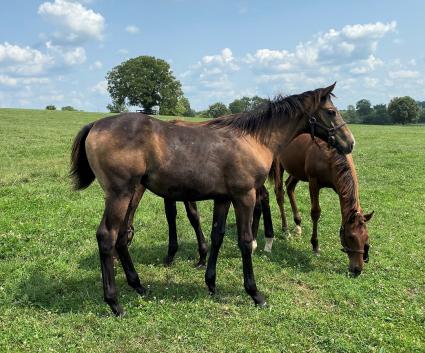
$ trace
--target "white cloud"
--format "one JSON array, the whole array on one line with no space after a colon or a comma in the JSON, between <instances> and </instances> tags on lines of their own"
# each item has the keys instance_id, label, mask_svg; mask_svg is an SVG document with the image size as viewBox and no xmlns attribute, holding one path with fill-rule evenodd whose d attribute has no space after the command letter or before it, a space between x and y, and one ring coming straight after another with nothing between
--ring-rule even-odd
<instances>
[{"instance_id":1,"label":"white cloud","mask_svg":"<svg viewBox=\"0 0 425 353\"><path fill-rule=\"evenodd\" d=\"M107 82L106 80L102 80L95 85L91 87L91 91L102 95L106 95L108 94L107 87Z\"/></svg>"},{"instance_id":2,"label":"white cloud","mask_svg":"<svg viewBox=\"0 0 425 353\"><path fill-rule=\"evenodd\" d=\"M384 64L382 60L378 58L371 54L368 58L369 59L363 60L361 61L359 66L354 67L351 71L353 73L358 74L362 74L369 73L373 71L378 67L382 66Z\"/></svg>"},{"instance_id":3,"label":"white cloud","mask_svg":"<svg viewBox=\"0 0 425 353\"><path fill-rule=\"evenodd\" d=\"M72 42L83 41L91 38L99 40L102 39L105 23L104 17L100 14L88 9L80 3L63 0L54 0L54 2L45 2L40 5L38 9L38 13L66 30L66 34L57 31L53 36L57 39L64 39L65 41Z\"/></svg>"},{"instance_id":4,"label":"white cloud","mask_svg":"<svg viewBox=\"0 0 425 353\"><path fill-rule=\"evenodd\" d=\"M133 25L129 25L125 27L126 32L127 32L131 34L137 34L141 31L140 30L137 26Z\"/></svg>"},{"instance_id":5,"label":"white cloud","mask_svg":"<svg viewBox=\"0 0 425 353\"><path fill-rule=\"evenodd\" d=\"M99 60L95 61L92 65L89 66L90 71L91 70L101 69L103 67L103 63L100 61Z\"/></svg>"},{"instance_id":6,"label":"white cloud","mask_svg":"<svg viewBox=\"0 0 425 353\"><path fill-rule=\"evenodd\" d=\"M419 76L419 72L418 71L406 70L399 70L397 71L390 71L389 74L388 74L391 79L406 79L415 78Z\"/></svg>"},{"instance_id":7,"label":"white cloud","mask_svg":"<svg viewBox=\"0 0 425 353\"><path fill-rule=\"evenodd\" d=\"M12 73L19 75L34 75L39 74L45 71L46 67L53 63L53 59L51 56L44 54L39 50L28 47L22 47L5 42L0 45L0 71Z\"/></svg>"},{"instance_id":8,"label":"white cloud","mask_svg":"<svg viewBox=\"0 0 425 353\"><path fill-rule=\"evenodd\" d=\"M200 65L205 66L211 66L216 65L224 67L227 67L232 70L239 70L239 66L237 64L232 52L229 48L226 48L221 51L221 54L215 55L208 55L203 57L201 61Z\"/></svg>"},{"instance_id":9,"label":"white cloud","mask_svg":"<svg viewBox=\"0 0 425 353\"><path fill-rule=\"evenodd\" d=\"M72 66L84 63L86 60L86 55L84 47L75 47L71 48L63 46L54 45L50 42L46 42L46 47L51 54L56 56L57 65L59 65L59 61L63 61L66 66Z\"/></svg>"},{"instance_id":10,"label":"white cloud","mask_svg":"<svg viewBox=\"0 0 425 353\"><path fill-rule=\"evenodd\" d=\"M397 24L395 20L391 22L386 24L379 22L372 24L365 24L363 25L359 24L353 25L349 25L345 26L342 30L342 34L348 38L357 40L360 39L370 38L375 39L382 38L386 33L395 31Z\"/></svg>"}]
</instances>

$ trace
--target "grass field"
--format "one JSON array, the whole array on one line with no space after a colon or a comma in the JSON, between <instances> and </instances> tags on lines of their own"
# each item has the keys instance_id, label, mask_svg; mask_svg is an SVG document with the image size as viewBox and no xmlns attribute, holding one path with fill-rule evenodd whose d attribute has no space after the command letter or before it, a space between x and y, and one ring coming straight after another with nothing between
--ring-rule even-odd
<instances>
[{"instance_id":1,"label":"grass field","mask_svg":"<svg viewBox=\"0 0 425 353\"><path fill-rule=\"evenodd\" d=\"M195 237L182 206L178 205L178 231L181 246L173 266L168 269L161 264L167 245L167 227L161 199L150 193L146 194L136 216L136 236L130 250L143 283L150 287L150 293L142 299L127 286L122 269L116 268L119 298L128 314L122 319L113 317L103 299L95 231L103 210L103 195L97 182L84 192L72 192L67 175L72 138L85 123L100 118L103 114L0 109L0 352L361 352L425 352L425 148L425 127L409 126L351 126L358 142L354 154L359 177L362 208L366 211L375 210L375 216L369 224L371 246L370 261L362 275L354 279L347 276L348 258L340 250L338 235L340 216L337 196L330 189L321 192L322 219L319 224L319 239L323 255L315 258L310 249L309 201L306 184L298 186L298 199L303 218L303 238L288 241L276 240L271 256L259 250L253 257L257 283L269 302L268 309L257 309L243 290L241 258L235 239L236 234L234 216L231 210L228 230L218 263L217 296L209 297L204 282L204 272L193 268L197 254ZM211 201L199 204L204 232L209 236L212 208ZM272 209L276 232L279 238L278 209L273 199ZM260 228L259 249L264 246Z\"/></svg>"}]
</instances>

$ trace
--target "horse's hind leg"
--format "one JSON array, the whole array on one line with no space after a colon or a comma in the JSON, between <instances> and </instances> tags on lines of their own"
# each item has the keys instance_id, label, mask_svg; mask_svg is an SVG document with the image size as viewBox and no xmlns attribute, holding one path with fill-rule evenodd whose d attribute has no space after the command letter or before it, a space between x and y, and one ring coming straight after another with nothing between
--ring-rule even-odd
<instances>
[{"instance_id":1,"label":"horse's hind leg","mask_svg":"<svg viewBox=\"0 0 425 353\"><path fill-rule=\"evenodd\" d=\"M309 187L311 203L311 217L313 224L313 229L312 233L311 242L313 250L317 256L320 252L318 241L318 223L321 213L321 209L319 203L319 194L320 190L318 186L317 181L312 178L309 182Z\"/></svg>"},{"instance_id":2,"label":"horse's hind leg","mask_svg":"<svg viewBox=\"0 0 425 353\"><path fill-rule=\"evenodd\" d=\"M261 204L261 207L263 215L264 230L265 238L265 246L264 250L267 252L271 252L274 238L274 233L271 213L269 199L269 193L264 185L260 188L261 190L262 196L260 200Z\"/></svg>"},{"instance_id":3,"label":"horse's hind leg","mask_svg":"<svg viewBox=\"0 0 425 353\"><path fill-rule=\"evenodd\" d=\"M176 253L178 249L178 244L176 228L176 217L177 215L176 202L172 200L168 199L164 199L164 205L169 232L169 239L167 255L164 259L164 265L169 266L173 261Z\"/></svg>"},{"instance_id":4,"label":"horse's hind leg","mask_svg":"<svg viewBox=\"0 0 425 353\"><path fill-rule=\"evenodd\" d=\"M128 245L130 245L134 236L134 219L135 213L142 197L145 191L145 187L141 184L137 184L135 188L135 191L131 200L131 202L129 208L129 213L128 222L127 233Z\"/></svg>"},{"instance_id":5,"label":"horse's hind leg","mask_svg":"<svg viewBox=\"0 0 425 353\"><path fill-rule=\"evenodd\" d=\"M185 201L184 203L187 215L188 218L195 232L197 239L199 256L199 260L196 266L198 268L205 267L206 263L206 258L208 251L208 246L205 239L203 232L201 228L199 213L198 212L196 202L189 202Z\"/></svg>"},{"instance_id":6,"label":"horse's hind leg","mask_svg":"<svg viewBox=\"0 0 425 353\"><path fill-rule=\"evenodd\" d=\"M297 206L296 200L295 197L295 193L294 191L298 181L296 178L290 175L286 181L286 188L288 197L290 200L290 202L294 219L294 221L296 225L294 230L295 234L296 235L300 236L302 232L301 225L301 215Z\"/></svg>"},{"instance_id":7,"label":"horse's hind leg","mask_svg":"<svg viewBox=\"0 0 425 353\"><path fill-rule=\"evenodd\" d=\"M280 167L275 169L275 173L274 177L275 185L274 189L277 203L279 208L281 219L283 236L287 238L290 237L290 233L288 228L285 210L284 205L284 198L283 177L284 170L280 165Z\"/></svg>"},{"instance_id":8,"label":"horse's hind leg","mask_svg":"<svg viewBox=\"0 0 425 353\"><path fill-rule=\"evenodd\" d=\"M128 252L126 236L127 232L128 211L133 192L122 192L120 193L111 193L107 195L105 209L103 217L96 234L99 250L101 264L104 298L110 307L114 314L118 316L124 313L118 302L117 295L117 291L113 266L113 249L116 248L126 275L128 283L140 293L144 293L144 289L141 284L138 275L135 270L132 261Z\"/></svg>"}]
</instances>

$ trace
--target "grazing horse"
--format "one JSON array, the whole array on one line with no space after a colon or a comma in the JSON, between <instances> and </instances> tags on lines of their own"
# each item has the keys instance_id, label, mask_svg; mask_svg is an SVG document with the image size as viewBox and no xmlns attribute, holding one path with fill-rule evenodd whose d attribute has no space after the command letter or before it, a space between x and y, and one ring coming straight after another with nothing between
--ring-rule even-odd
<instances>
[{"instance_id":1,"label":"grazing horse","mask_svg":"<svg viewBox=\"0 0 425 353\"><path fill-rule=\"evenodd\" d=\"M294 189L300 180L308 181L311 201L311 216L313 223L311 242L314 251L317 255L320 251L317 237L318 223L321 211L319 203L319 193L321 188L332 188L339 196L342 221L340 231L340 239L343 251L347 253L349 260L349 271L355 275L360 274L363 269L364 262L368 260L369 243L366 222L370 220L373 214L363 214L360 204L358 188L358 181L353 159L351 154L343 155L320 140L313 140L309 134L300 134L287 147L285 153L281 155L279 159L274 162L272 172L275 183L276 198L281 210L282 226L283 230L287 227L286 218L283 207L283 172L287 171L290 175L286 182L287 193L289 197L296 226L295 232L299 235L301 234L301 217L295 199Z\"/></svg>"},{"instance_id":2,"label":"grazing horse","mask_svg":"<svg viewBox=\"0 0 425 353\"><path fill-rule=\"evenodd\" d=\"M237 117L225 117L214 119L203 125L189 127L176 125L137 113L127 113L101 119L83 127L74 140L71 156L71 175L76 189L87 188L96 177L105 194L105 210L96 234L99 250L105 301L115 315L123 315L123 310L118 302L113 263L113 250L117 251L129 285L141 295L145 292L128 251L128 222L133 210L135 190L139 188L141 196L146 188L163 198L178 201L214 200L213 223L211 235L212 241L205 278L210 293L215 293L216 273L216 264L222 240L221 230L224 217L231 201L235 209L238 234L238 243L242 257L245 290L257 305L265 305L264 296L257 290L252 264L251 253L253 237L251 227L257 189L264 183L275 157L282 154L290 141L301 133L310 131L321 139L328 140L343 153L351 153L354 143L354 138L330 99L334 85L286 97L280 97L268 102L254 112L241 114Z\"/></svg>"}]
</instances>

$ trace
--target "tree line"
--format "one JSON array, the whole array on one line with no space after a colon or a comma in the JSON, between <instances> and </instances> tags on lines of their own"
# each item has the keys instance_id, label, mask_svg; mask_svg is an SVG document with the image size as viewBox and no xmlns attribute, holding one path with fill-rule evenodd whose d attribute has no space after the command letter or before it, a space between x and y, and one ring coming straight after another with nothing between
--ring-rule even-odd
<instances>
[{"instance_id":1,"label":"tree line","mask_svg":"<svg viewBox=\"0 0 425 353\"><path fill-rule=\"evenodd\" d=\"M346 110L342 110L341 113L344 119L345 120L350 123L375 124L402 124L425 123L425 101L416 101L412 98L408 96L392 98L388 104L389 105L383 104L372 105L370 101L366 99L362 99L357 102L356 105L349 105Z\"/></svg>"},{"instance_id":2,"label":"tree line","mask_svg":"<svg viewBox=\"0 0 425 353\"><path fill-rule=\"evenodd\" d=\"M150 114L155 114L179 116L198 116L208 118L214 118L225 115L251 111L268 100L258 96L237 98L227 106L221 102L216 102L203 111L197 112L192 109L189 101L184 95L180 83L175 77L170 66L166 61L150 56L141 56L124 61L106 74L107 89L113 101L106 108L111 112L116 113L128 111L128 106L140 107L143 112ZM340 112L348 123L380 124L403 124L420 122L425 124L425 101L419 103L410 97L394 97L388 104L378 104L373 106L368 99L361 99L355 105L349 105L346 110ZM60 108L64 110L77 110L70 106ZM56 106L50 105L45 108L54 111Z\"/></svg>"}]
</instances>

